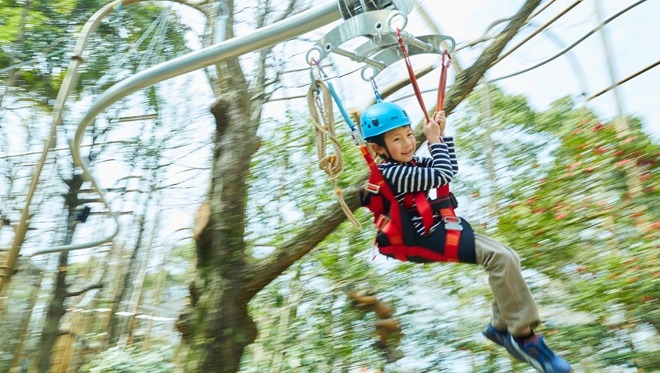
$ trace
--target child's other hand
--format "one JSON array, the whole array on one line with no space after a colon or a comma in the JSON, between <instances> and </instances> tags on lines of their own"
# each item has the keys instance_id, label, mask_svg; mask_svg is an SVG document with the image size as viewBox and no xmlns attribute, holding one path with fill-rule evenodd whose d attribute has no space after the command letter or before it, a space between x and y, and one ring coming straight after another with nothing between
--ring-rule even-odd
<instances>
[{"instance_id":1,"label":"child's other hand","mask_svg":"<svg viewBox=\"0 0 660 373\"><path fill-rule=\"evenodd\" d=\"M443 112L436 112L430 120L424 126L424 133L429 143L437 143L441 142L440 137L444 135L444 131L446 120Z\"/></svg>"},{"instance_id":2,"label":"child's other hand","mask_svg":"<svg viewBox=\"0 0 660 373\"><path fill-rule=\"evenodd\" d=\"M435 120L438 124L440 128L440 136L444 136L445 134L446 122L446 118L444 110L440 110L442 111L438 111L434 112L433 116L433 120Z\"/></svg>"}]
</instances>

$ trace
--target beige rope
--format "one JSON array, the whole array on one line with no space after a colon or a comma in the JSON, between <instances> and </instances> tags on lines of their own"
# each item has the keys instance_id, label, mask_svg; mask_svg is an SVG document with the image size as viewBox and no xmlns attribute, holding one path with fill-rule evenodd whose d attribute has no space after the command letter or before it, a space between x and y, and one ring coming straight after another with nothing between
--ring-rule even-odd
<instances>
[{"instance_id":1,"label":"beige rope","mask_svg":"<svg viewBox=\"0 0 660 373\"><path fill-rule=\"evenodd\" d=\"M316 80L310 87L307 97L310 114L314 124L316 139L317 154L319 159L319 168L325 171L328 175L333 184L334 191L338 198L341 207L348 219L356 229L361 230L362 226L346 203L342 191L338 186L338 180L343 171L343 158L340 144L336 137L334 125L334 116L332 106L332 98L328 88L322 80ZM328 147L328 141L330 141L334 155L328 155L326 150Z\"/></svg>"}]
</instances>

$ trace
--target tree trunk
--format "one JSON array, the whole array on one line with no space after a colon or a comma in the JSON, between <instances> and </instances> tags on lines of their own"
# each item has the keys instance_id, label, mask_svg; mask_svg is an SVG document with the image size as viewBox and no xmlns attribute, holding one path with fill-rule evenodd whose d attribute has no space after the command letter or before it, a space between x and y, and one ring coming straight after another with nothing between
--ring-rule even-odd
<instances>
[{"instance_id":1,"label":"tree trunk","mask_svg":"<svg viewBox=\"0 0 660 373\"><path fill-rule=\"evenodd\" d=\"M41 287L42 281L45 273L41 272L38 277L33 286L33 289L30 294L27 302L26 313L23 317L16 347L14 349L14 355L10 364L9 370L18 369L19 365L22 364L23 351L26 341L29 337L30 323L33 311L37 302Z\"/></svg>"},{"instance_id":2,"label":"tree trunk","mask_svg":"<svg viewBox=\"0 0 660 373\"><path fill-rule=\"evenodd\" d=\"M53 297L48 307L44 326L41 334L39 346L40 352L38 362L38 372L49 372L51 363L51 354L60 333L59 325L62 318L66 312L65 307L65 301L69 294L66 279L69 254L67 250L59 254L58 265L58 270L55 281ZM68 186L68 192L64 195L65 199L65 207L67 212L65 237L63 241L65 246L71 243L76 224L76 210L79 204L78 193L83 182L81 175L74 175L72 179L64 181Z\"/></svg>"},{"instance_id":3,"label":"tree trunk","mask_svg":"<svg viewBox=\"0 0 660 373\"><path fill-rule=\"evenodd\" d=\"M38 363L38 372L45 373L50 371L51 357L51 353L60 334L60 321L66 312L64 305L67 295L66 277L68 262L68 252L63 252L59 254L58 267L58 272L56 278L53 298L49 304L43 329L41 335L39 345L40 352Z\"/></svg>"},{"instance_id":4,"label":"tree trunk","mask_svg":"<svg viewBox=\"0 0 660 373\"><path fill-rule=\"evenodd\" d=\"M301 234L280 246L271 257L248 264L244 236L246 219L247 181L251 158L260 144L256 133L261 115L261 100L268 98L264 95L263 63L258 67L256 82L250 90L237 59L230 59L215 66L219 77L213 87L219 98L211 108L216 124L215 142L211 170L211 182L204 208L210 210L209 217L202 226L195 226L197 260L195 280L190 286L190 303L180 316L176 326L182 336L183 370L187 372L237 372L244 349L256 339L257 328L248 311L248 304L252 297L313 248L346 219L338 205L301 227ZM501 35L497 37L475 64L460 74L452 90L448 92L446 109L449 113L466 97L524 23L540 0L528 0L520 11L512 19ZM346 194L346 201L353 211L359 207L356 188L351 188ZM230 14L227 29L228 38L232 37L232 18ZM233 10L233 2L227 1L227 7Z\"/></svg>"},{"instance_id":5,"label":"tree trunk","mask_svg":"<svg viewBox=\"0 0 660 373\"><path fill-rule=\"evenodd\" d=\"M191 288L191 305L194 310L190 326L196 338L192 339L190 334L184 332L183 336L188 348L186 371L223 372L234 372L238 370L240 358L246 346L255 340L257 333L256 327L247 310L249 299L243 290L246 264L244 251L246 246L244 241L245 207L247 201L246 182L251 156L257 148L256 126L248 126L251 111L249 101L238 95L229 94L217 101L211 110L216 119L216 146L213 159L211 184L209 192L210 219L205 229L197 237L197 277Z\"/></svg>"}]
</instances>

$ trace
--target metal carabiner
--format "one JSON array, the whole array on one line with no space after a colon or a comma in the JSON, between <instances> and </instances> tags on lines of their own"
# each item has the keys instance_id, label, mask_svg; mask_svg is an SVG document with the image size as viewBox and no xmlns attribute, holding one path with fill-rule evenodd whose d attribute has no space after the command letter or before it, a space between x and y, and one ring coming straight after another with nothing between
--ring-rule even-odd
<instances>
[{"instance_id":1,"label":"metal carabiner","mask_svg":"<svg viewBox=\"0 0 660 373\"><path fill-rule=\"evenodd\" d=\"M375 95L376 101L376 103L378 103L382 102L382 99L376 83L374 78L372 78L371 81L372 88Z\"/></svg>"},{"instance_id":2,"label":"metal carabiner","mask_svg":"<svg viewBox=\"0 0 660 373\"><path fill-rule=\"evenodd\" d=\"M312 59L310 62L310 76L311 84L313 88L312 89L316 95L320 95L320 89L319 82L324 80L320 77L322 73L320 69L319 63L316 59Z\"/></svg>"}]
</instances>

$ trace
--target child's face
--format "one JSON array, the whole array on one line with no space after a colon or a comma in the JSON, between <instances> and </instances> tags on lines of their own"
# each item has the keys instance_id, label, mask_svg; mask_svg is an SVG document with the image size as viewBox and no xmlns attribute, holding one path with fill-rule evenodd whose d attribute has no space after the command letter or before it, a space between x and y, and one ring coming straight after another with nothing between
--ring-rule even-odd
<instances>
[{"instance_id":1,"label":"child's face","mask_svg":"<svg viewBox=\"0 0 660 373\"><path fill-rule=\"evenodd\" d=\"M406 125L389 131L384 134L384 140L386 147L376 146L375 149L378 154L387 156L389 151L389 156L392 160L404 163L410 162L412 160L416 150L416 139L410 126Z\"/></svg>"}]
</instances>

